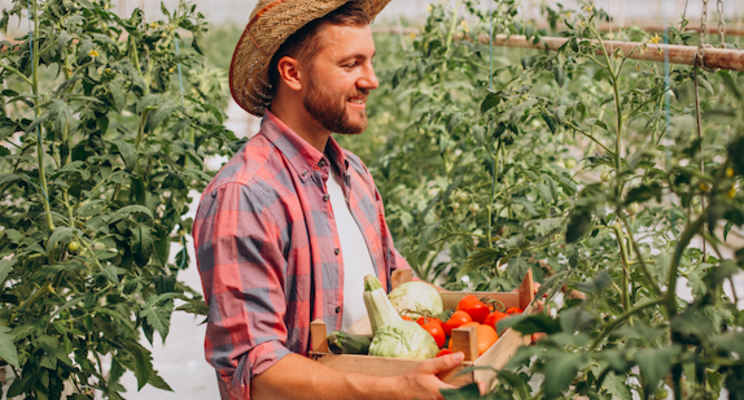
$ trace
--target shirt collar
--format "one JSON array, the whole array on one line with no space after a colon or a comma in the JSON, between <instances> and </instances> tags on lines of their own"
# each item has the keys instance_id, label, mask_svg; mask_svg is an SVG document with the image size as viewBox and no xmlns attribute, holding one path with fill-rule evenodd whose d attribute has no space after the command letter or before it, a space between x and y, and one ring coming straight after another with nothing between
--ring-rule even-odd
<instances>
[{"instance_id":1,"label":"shirt collar","mask_svg":"<svg viewBox=\"0 0 744 400\"><path fill-rule=\"evenodd\" d=\"M326 154L319 151L303 139L275 115L266 108L261 124L261 133L284 155L303 183L316 171L320 172L324 179L327 179L330 173L330 160L336 163L339 171L344 176L349 167L349 163L343 150L333 137L329 137L326 147Z\"/></svg>"}]
</instances>

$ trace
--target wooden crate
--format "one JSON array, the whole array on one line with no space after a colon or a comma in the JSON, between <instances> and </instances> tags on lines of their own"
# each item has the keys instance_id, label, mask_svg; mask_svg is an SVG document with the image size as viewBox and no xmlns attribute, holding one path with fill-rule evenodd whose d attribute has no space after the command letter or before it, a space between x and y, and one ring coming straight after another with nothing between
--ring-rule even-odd
<instances>
[{"instance_id":1,"label":"wooden crate","mask_svg":"<svg viewBox=\"0 0 744 400\"><path fill-rule=\"evenodd\" d=\"M443 381L457 386L461 386L475 382L486 382L490 388L496 384L496 373L487 369L477 369L460 375L463 369L473 366L486 366L499 370L507 363L521 345L529 344L531 339L530 335L524 336L510 328L482 355L478 357L476 332L474 327L453 329L452 351L462 351L465 355L465 360L456 368L439 376ZM328 334L325 324L321 319L311 322L311 339L313 351L310 352L310 357L323 364L336 369L378 376L392 376L397 375L417 365L422 360L415 360L359 355L334 354L329 351L326 339ZM456 309L459 300L466 295L473 294L480 298L490 298L500 301L507 308L517 306L529 313L532 308L531 304L534 297L532 271L529 270L517 292L450 292L440 293L445 309ZM395 271L391 281L393 288L400 284L411 280L411 271Z\"/></svg>"}]
</instances>

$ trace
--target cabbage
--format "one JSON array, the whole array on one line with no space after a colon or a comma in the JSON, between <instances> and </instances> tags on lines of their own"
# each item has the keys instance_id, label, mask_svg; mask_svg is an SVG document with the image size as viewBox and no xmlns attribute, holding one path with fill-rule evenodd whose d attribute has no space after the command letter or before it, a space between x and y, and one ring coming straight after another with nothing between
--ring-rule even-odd
<instances>
[{"instance_id":1,"label":"cabbage","mask_svg":"<svg viewBox=\"0 0 744 400\"><path fill-rule=\"evenodd\" d=\"M389 299L397 311L403 315L415 318L425 315L432 316L443 313L443 305L441 297L435 288L428 284L420 281L412 281L400 285L388 294Z\"/></svg>"},{"instance_id":2,"label":"cabbage","mask_svg":"<svg viewBox=\"0 0 744 400\"><path fill-rule=\"evenodd\" d=\"M422 359L433 358L439 351L438 347L434 339L429 333L416 323L410 321L402 320L392 322L385 325L378 329L369 348L369 355L374 356L414 359Z\"/></svg>"}]
</instances>

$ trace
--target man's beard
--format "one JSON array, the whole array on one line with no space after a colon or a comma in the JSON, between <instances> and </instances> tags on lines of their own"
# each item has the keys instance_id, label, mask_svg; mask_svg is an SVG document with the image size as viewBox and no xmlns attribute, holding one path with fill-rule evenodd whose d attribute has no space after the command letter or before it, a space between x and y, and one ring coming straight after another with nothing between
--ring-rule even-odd
<instances>
[{"instance_id":1,"label":"man's beard","mask_svg":"<svg viewBox=\"0 0 744 400\"><path fill-rule=\"evenodd\" d=\"M322 91L319 86L315 84L314 80L311 78L308 83L308 90L307 94L303 99L303 104L309 114L325 128L332 132L343 134L358 134L365 131L368 124L366 112L363 112L361 121L355 123L350 120L346 110L346 106L347 98L345 97L339 99L327 92Z\"/></svg>"}]
</instances>

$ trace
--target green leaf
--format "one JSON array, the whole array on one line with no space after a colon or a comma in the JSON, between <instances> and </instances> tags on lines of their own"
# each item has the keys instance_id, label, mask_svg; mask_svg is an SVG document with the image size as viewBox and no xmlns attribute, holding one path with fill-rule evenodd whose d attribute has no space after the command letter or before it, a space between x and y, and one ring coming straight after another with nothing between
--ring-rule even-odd
<instances>
[{"instance_id":1,"label":"green leaf","mask_svg":"<svg viewBox=\"0 0 744 400\"><path fill-rule=\"evenodd\" d=\"M744 134L734 141L727 146L727 151L729 155L729 159L732 163L734 167L735 172L739 175L744 175Z\"/></svg>"},{"instance_id":2,"label":"green leaf","mask_svg":"<svg viewBox=\"0 0 744 400\"><path fill-rule=\"evenodd\" d=\"M134 145L127 142L122 139L116 139L112 141L117 147L121 156L127 167L127 171L132 171L135 166L137 158L137 153Z\"/></svg>"},{"instance_id":3,"label":"green leaf","mask_svg":"<svg viewBox=\"0 0 744 400\"><path fill-rule=\"evenodd\" d=\"M720 263L720 265L709 268L703 280L707 283L708 287L713 288L717 288L726 280L730 278L740 270L736 263L732 260L725 260Z\"/></svg>"},{"instance_id":4,"label":"green leaf","mask_svg":"<svg viewBox=\"0 0 744 400\"><path fill-rule=\"evenodd\" d=\"M736 353L738 360L741 360L744 355L744 332L736 332L732 333L727 333L719 335L710 339L711 344L723 351L732 353Z\"/></svg>"},{"instance_id":5,"label":"green leaf","mask_svg":"<svg viewBox=\"0 0 744 400\"><path fill-rule=\"evenodd\" d=\"M549 128L552 134L556 133L558 128L558 124L556 119L553 115L543 112L541 115L544 121L545 121Z\"/></svg>"},{"instance_id":6,"label":"green leaf","mask_svg":"<svg viewBox=\"0 0 744 400\"><path fill-rule=\"evenodd\" d=\"M594 277L594 278L582 283L577 283L577 289L585 293L600 293L609 286L612 282L612 278L604 271L599 271Z\"/></svg>"},{"instance_id":7,"label":"green leaf","mask_svg":"<svg viewBox=\"0 0 744 400\"><path fill-rule=\"evenodd\" d=\"M167 118L179 107L177 103L171 102L166 102L160 106L157 110L148 114L146 126L146 132L152 132Z\"/></svg>"},{"instance_id":8,"label":"green leaf","mask_svg":"<svg viewBox=\"0 0 744 400\"><path fill-rule=\"evenodd\" d=\"M526 111L530 109L539 102L535 99L530 99L526 101L519 104L513 108L510 114L510 123L513 125L517 125L526 112Z\"/></svg>"},{"instance_id":9,"label":"green leaf","mask_svg":"<svg viewBox=\"0 0 744 400\"><path fill-rule=\"evenodd\" d=\"M563 87L565 82L566 73L564 68L563 67L559 65L555 65L553 68L553 73L555 80L559 87Z\"/></svg>"},{"instance_id":10,"label":"green leaf","mask_svg":"<svg viewBox=\"0 0 744 400\"><path fill-rule=\"evenodd\" d=\"M634 202L641 203L649 200L655 198L659 202L661 201L662 193L662 189L660 185L656 182L649 184L645 184L634 188L629 191L624 203L626 205L630 204Z\"/></svg>"},{"instance_id":11,"label":"green leaf","mask_svg":"<svg viewBox=\"0 0 744 400\"><path fill-rule=\"evenodd\" d=\"M499 104L502 98L501 92L490 92L483 101L480 108L482 113L485 113Z\"/></svg>"},{"instance_id":12,"label":"green leaf","mask_svg":"<svg viewBox=\"0 0 744 400\"><path fill-rule=\"evenodd\" d=\"M473 383L456 389L441 389L440 391L445 400L476 400L482 398L477 384Z\"/></svg>"},{"instance_id":13,"label":"green leaf","mask_svg":"<svg viewBox=\"0 0 744 400\"><path fill-rule=\"evenodd\" d=\"M116 210L115 214L122 214L127 215L137 213L143 213L149 216L151 219L154 218L152 212L146 207L139 205L129 205Z\"/></svg>"},{"instance_id":14,"label":"green leaf","mask_svg":"<svg viewBox=\"0 0 744 400\"><path fill-rule=\"evenodd\" d=\"M150 258L153 247L154 241L152 237L150 228L143 226L138 226L131 229L132 234L131 245L135 261L141 267L146 265Z\"/></svg>"},{"instance_id":15,"label":"green leaf","mask_svg":"<svg viewBox=\"0 0 744 400\"><path fill-rule=\"evenodd\" d=\"M129 339L124 342L125 347L132 355L135 361L134 373L138 383L138 390L141 390L149 381L153 373L153 366L151 360L151 353L134 340Z\"/></svg>"},{"instance_id":16,"label":"green leaf","mask_svg":"<svg viewBox=\"0 0 744 400\"><path fill-rule=\"evenodd\" d=\"M70 227L57 227L52 233L49 238L47 244L46 249L47 253L51 252L57 245L60 241L68 241L69 239L74 237L75 233L79 232L78 230Z\"/></svg>"},{"instance_id":17,"label":"green leaf","mask_svg":"<svg viewBox=\"0 0 744 400\"><path fill-rule=\"evenodd\" d=\"M11 328L6 326L0 325L0 359L5 360L9 364L17 368L20 368L17 349L14 343L14 336L10 334Z\"/></svg>"},{"instance_id":18,"label":"green leaf","mask_svg":"<svg viewBox=\"0 0 744 400\"><path fill-rule=\"evenodd\" d=\"M566 243L570 244L575 242L582 238L592 227L592 213L587 209L583 207L577 207L570 211L569 220L566 230Z\"/></svg>"},{"instance_id":19,"label":"green leaf","mask_svg":"<svg viewBox=\"0 0 744 400\"><path fill-rule=\"evenodd\" d=\"M167 391L172 392L173 392L173 390L164 380L164 379L157 374L157 371L153 371L153 373L150 378L148 382L150 385L156 388Z\"/></svg>"},{"instance_id":20,"label":"green leaf","mask_svg":"<svg viewBox=\"0 0 744 400\"><path fill-rule=\"evenodd\" d=\"M539 332L544 332L548 334L554 334L560 332L561 328L559 323L548 315L543 313L537 314L518 314L499 320L497 324L497 330L499 335L502 335L505 330L509 328L513 328L517 331L526 335Z\"/></svg>"},{"instance_id":21,"label":"green leaf","mask_svg":"<svg viewBox=\"0 0 744 400\"><path fill-rule=\"evenodd\" d=\"M635 358L644 379L644 393L648 396L652 394L660 381L670 372L673 358L680 353L682 349L680 345L676 344L664 347L659 349L653 348L645 348L640 350L636 353Z\"/></svg>"},{"instance_id":22,"label":"green leaf","mask_svg":"<svg viewBox=\"0 0 744 400\"><path fill-rule=\"evenodd\" d=\"M628 386L624 380L613 372L609 372L605 377L601 385L611 394L616 398L620 400L631 400L632 396L630 390L628 390Z\"/></svg>"},{"instance_id":23,"label":"green leaf","mask_svg":"<svg viewBox=\"0 0 744 400\"><path fill-rule=\"evenodd\" d=\"M624 340L630 338L640 339L644 342L649 343L654 341L661 336L668 332L667 330L652 327L642 321L638 321L631 325L624 325L620 328L613 331L610 337L616 340Z\"/></svg>"},{"instance_id":24,"label":"green leaf","mask_svg":"<svg viewBox=\"0 0 744 400\"><path fill-rule=\"evenodd\" d=\"M165 300L169 300L178 297L178 293L165 293L160 295L151 295L147 300L142 311L140 313L140 318L146 318L147 322L160 334L164 343L169 331L170 319L173 308L172 302L168 302L162 306L158 306L158 304Z\"/></svg>"},{"instance_id":25,"label":"green leaf","mask_svg":"<svg viewBox=\"0 0 744 400\"><path fill-rule=\"evenodd\" d=\"M569 309L565 309L560 313L559 320L562 331L572 334L577 331L581 331L590 323L596 319L595 316L582 308L578 307L574 307Z\"/></svg>"},{"instance_id":26,"label":"green leaf","mask_svg":"<svg viewBox=\"0 0 744 400\"><path fill-rule=\"evenodd\" d=\"M12 269L14 265L19 261L16 257L8 259L0 259L0 287L2 287L9 273Z\"/></svg>"},{"instance_id":27,"label":"green leaf","mask_svg":"<svg viewBox=\"0 0 744 400\"><path fill-rule=\"evenodd\" d=\"M626 357L626 353L625 349L621 350L609 348L604 348L601 352L597 353L597 357L599 360L603 360L607 362L610 369L614 372L618 374L624 374L633 366Z\"/></svg>"},{"instance_id":28,"label":"green leaf","mask_svg":"<svg viewBox=\"0 0 744 400\"><path fill-rule=\"evenodd\" d=\"M103 269L102 274L107 279L113 283L118 284L119 284L119 280L117 272L117 269L115 265L108 265Z\"/></svg>"},{"instance_id":29,"label":"green leaf","mask_svg":"<svg viewBox=\"0 0 744 400\"><path fill-rule=\"evenodd\" d=\"M557 398L568 388L570 384L576 377L577 372L585 367L590 361L589 355L585 352L574 353L568 352L561 352L552 357L545 367L543 387L547 399Z\"/></svg>"}]
</instances>

